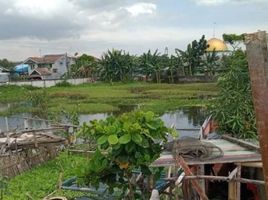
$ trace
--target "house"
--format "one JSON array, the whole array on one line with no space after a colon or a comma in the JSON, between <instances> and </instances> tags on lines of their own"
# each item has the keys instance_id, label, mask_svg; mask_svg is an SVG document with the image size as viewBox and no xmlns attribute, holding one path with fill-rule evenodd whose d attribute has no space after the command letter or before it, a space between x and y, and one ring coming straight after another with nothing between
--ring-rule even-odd
<instances>
[{"instance_id":1,"label":"house","mask_svg":"<svg viewBox=\"0 0 268 200\"><path fill-rule=\"evenodd\" d=\"M69 71L71 65L76 63L75 62L75 58L71 57L66 54L55 54L51 55L45 55L41 57L30 57L23 62L24 64L28 64L30 66L28 74L30 75L30 78L39 79L58 79L62 77L63 75ZM43 69L41 68L45 68L45 70Z\"/></svg>"},{"instance_id":2,"label":"house","mask_svg":"<svg viewBox=\"0 0 268 200\"><path fill-rule=\"evenodd\" d=\"M50 79L51 75L52 75L51 71L47 68L46 67L40 68L42 67L38 67L36 68L31 72L30 77L32 79L40 79L44 80L46 79Z\"/></svg>"},{"instance_id":3,"label":"house","mask_svg":"<svg viewBox=\"0 0 268 200\"><path fill-rule=\"evenodd\" d=\"M0 83L3 82L8 82L10 79L10 70L7 69L1 66L0 67Z\"/></svg>"}]
</instances>

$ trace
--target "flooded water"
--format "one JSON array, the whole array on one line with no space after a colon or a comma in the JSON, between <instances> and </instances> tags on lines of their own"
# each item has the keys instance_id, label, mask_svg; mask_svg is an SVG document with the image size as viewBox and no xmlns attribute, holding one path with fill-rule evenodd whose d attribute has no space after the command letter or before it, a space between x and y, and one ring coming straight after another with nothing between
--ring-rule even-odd
<instances>
[{"instance_id":1,"label":"flooded water","mask_svg":"<svg viewBox=\"0 0 268 200\"><path fill-rule=\"evenodd\" d=\"M197 136L199 129L206 117L206 113L204 108L196 107L188 107L182 108L177 110L164 113L160 118L162 119L167 127L175 127L179 131L180 137L185 136ZM3 132L7 131L7 129L12 130L18 130L26 128L24 127L42 128L47 127L48 123L46 122L31 120L26 121L24 118L31 117L31 115L26 113L24 114L19 114L8 117L8 118L4 117L0 117L0 130ZM110 113L112 114L104 113L100 113L96 114L80 114L79 119L80 125L84 122L88 122L95 119L99 120L100 119L104 119L111 115L117 115L122 113ZM189 130L183 130L185 129L191 129Z\"/></svg>"}]
</instances>

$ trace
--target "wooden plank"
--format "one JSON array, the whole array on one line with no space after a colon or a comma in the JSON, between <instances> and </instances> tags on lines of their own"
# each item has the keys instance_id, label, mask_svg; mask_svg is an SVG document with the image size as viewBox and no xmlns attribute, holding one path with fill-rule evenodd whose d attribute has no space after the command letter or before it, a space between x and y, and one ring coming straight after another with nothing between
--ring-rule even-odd
<instances>
[{"instance_id":1,"label":"wooden plank","mask_svg":"<svg viewBox=\"0 0 268 200\"><path fill-rule=\"evenodd\" d=\"M235 182L229 182L228 185L228 200L236 200L238 190L237 189L237 183ZM233 180L237 174L238 170L237 166L229 175L228 178L229 180Z\"/></svg>"},{"instance_id":2,"label":"wooden plank","mask_svg":"<svg viewBox=\"0 0 268 200\"><path fill-rule=\"evenodd\" d=\"M204 179L212 181L221 181L232 182L249 183L259 185L264 185L265 183L264 181L258 180L249 179L243 178L233 178L231 181L228 177L222 176L218 176L202 175L195 175L193 176L185 176L184 179L187 180L200 179Z\"/></svg>"},{"instance_id":3,"label":"wooden plank","mask_svg":"<svg viewBox=\"0 0 268 200\"><path fill-rule=\"evenodd\" d=\"M241 183L240 182L236 182L236 189L237 191L236 196L236 200L240 200L241 198ZM237 179L240 179L241 177L241 165L242 164L238 163L237 168Z\"/></svg>"},{"instance_id":4,"label":"wooden plank","mask_svg":"<svg viewBox=\"0 0 268 200\"><path fill-rule=\"evenodd\" d=\"M242 154L240 151L239 153L241 154L227 155L225 154L223 157L211 160L202 161L196 160L191 160L187 161L187 164L190 165L211 164L220 163L225 163L252 162L257 162L261 161L261 156L260 154L249 152L249 154ZM170 154L163 154L165 155L161 155L157 160L152 163L152 166L174 166L175 164L175 162L173 156Z\"/></svg>"},{"instance_id":5,"label":"wooden plank","mask_svg":"<svg viewBox=\"0 0 268 200\"><path fill-rule=\"evenodd\" d=\"M246 163L241 163L241 166L246 167L260 168L264 167L263 166L262 162L244 162ZM236 162L235 164L237 164Z\"/></svg>"},{"instance_id":6,"label":"wooden plank","mask_svg":"<svg viewBox=\"0 0 268 200\"><path fill-rule=\"evenodd\" d=\"M260 151L260 147L249 142L244 141L236 138L234 138L228 135L222 135L223 138L230 141L234 143L236 143L243 147L253 150L260 152L258 151Z\"/></svg>"},{"instance_id":7,"label":"wooden plank","mask_svg":"<svg viewBox=\"0 0 268 200\"><path fill-rule=\"evenodd\" d=\"M228 179L232 180L236 175L238 170L237 166L233 171L229 174Z\"/></svg>"},{"instance_id":8,"label":"wooden plank","mask_svg":"<svg viewBox=\"0 0 268 200\"><path fill-rule=\"evenodd\" d=\"M236 200L237 193L237 189L236 184L235 182L229 182L228 185L228 200Z\"/></svg>"},{"instance_id":9,"label":"wooden plank","mask_svg":"<svg viewBox=\"0 0 268 200\"><path fill-rule=\"evenodd\" d=\"M245 38L246 47L247 53L247 58L249 66L250 77L252 93L255 112L256 117L256 121L262 157L263 167L264 179L266 183L266 196L268 200L268 138L268 108L267 104L268 94L268 51L266 33L265 31L260 31L252 34L247 34Z\"/></svg>"}]
</instances>

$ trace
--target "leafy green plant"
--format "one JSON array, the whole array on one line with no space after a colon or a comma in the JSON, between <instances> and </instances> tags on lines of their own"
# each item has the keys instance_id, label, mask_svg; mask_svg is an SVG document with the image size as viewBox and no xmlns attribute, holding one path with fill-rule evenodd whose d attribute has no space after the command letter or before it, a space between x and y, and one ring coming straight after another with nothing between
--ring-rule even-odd
<instances>
[{"instance_id":1,"label":"leafy green plant","mask_svg":"<svg viewBox=\"0 0 268 200\"><path fill-rule=\"evenodd\" d=\"M4 200L28 200L27 194L29 194L36 200L40 200L55 190L60 181L62 181L79 173L81 169L85 168L88 160L89 159L84 156L76 154L70 154L66 151L67 152L62 152L56 158L34 168L8 180L8 191L4 193ZM54 196L65 196L69 198L67 199L72 199L71 196L80 195L75 192L69 192L62 190L57 192ZM63 174L63 178L59 181L60 174Z\"/></svg>"},{"instance_id":2,"label":"leafy green plant","mask_svg":"<svg viewBox=\"0 0 268 200\"><path fill-rule=\"evenodd\" d=\"M4 200L4 195L7 191L8 188L7 181L4 177L0 176L0 200Z\"/></svg>"},{"instance_id":3,"label":"leafy green plant","mask_svg":"<svg viewBox=\"0 0 268 200\"><path fill-rule=\"evenodd\" d=\"M110 51L109 49L106 54L105 52L102 56L97 68L101 79L105 81L109 81L111 83L114 81L123 81L123 82L127 81L132 80L133 76L133 72L135 65L135 61L134 57L122 50L117 50L113 49Z\"/></svg>"},{"instance_id":4,"label":"leafy green plant","mask_svg":"<svg viewBox=\"0 0 268 200\"><path fill-rule=\"evenodd\" d=\"M231 45L234 51L238 49L241 44L243 43L245 36L245 34L238 35L234 34L223 34L223 38L225 42Z\"/></svg>"},{"instance_id":5,"label":"leafy green plant","mask_svg":"<svg viewBox=\"0 0 268 200\"><path fill-rule=\"evenodd\" d=\"M85 179L86 183L97 186L101 183L106 183L112 193L117 187L121 190L123 195L127 195L131 199L135 199L137 194L135 192L138 186L133 181L132 171L136 169L140 170L145 176L150 176L152 172L149 165L160 156L161 148L160 141L167 141L167 134L175 134L174 130L165 127L163 121L152 112L147 112L137 111L121 115L117 118L112 116L107 118L106 120L98 120L91 121L89 125L85 125L81 131L80 134L95 138L97 142L98 149L93 156L85 170Z\"/></svg>"},{"instance_id":6,"label":"leafy green plant","mask_svg":"<svg viewBox=\"0 0 268 200\"><path fill-rule=\"evenodd\" d=\"M248 67L245 54L242 50L237 50L229 57L225 59L225 63L227 71L221 75L218 81L218 85L220 89L219 95L214 101L211 108L213 114L219 125L220 131L230 133L237 137L242 138L256 138L257 136L256 126L253 103L252 100L250 83L249 76Z\"/></svg>"}]
</instances>

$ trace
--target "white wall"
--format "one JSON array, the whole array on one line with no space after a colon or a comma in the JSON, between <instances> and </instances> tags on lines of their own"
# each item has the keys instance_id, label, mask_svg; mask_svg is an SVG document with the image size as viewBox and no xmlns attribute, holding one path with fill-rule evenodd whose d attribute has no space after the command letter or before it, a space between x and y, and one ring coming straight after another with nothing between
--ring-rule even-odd
<instances>
[{"instance_id":1,"label":"white wall","mask_svg":"<svg viewBox=\"0 0 268 200\"><path fill-rule=\"evenodd\" d=\"M0 85L16 85L21 86L26 85L30 85L34 87L51 87L57 85L55 84L64 81L62 80L35 80L31 81L22 81L12 82L4 83L0 83ZM66 81L74 85L77 85L85 83L92 83L92 79L90 78L82 78L78 79L69 79Z\"/></svg>"},{"instance_id":2,"label":"white wall","mask_svg":"<svg viewBox=\"0 0 268 200\"><path fill-rule=\"evenodd\" d=\"M11 74L7 73L1 73L0 71L0 83L3 82L8 82L9 80L9 75Z\"/></svg>"}]
</instances>

